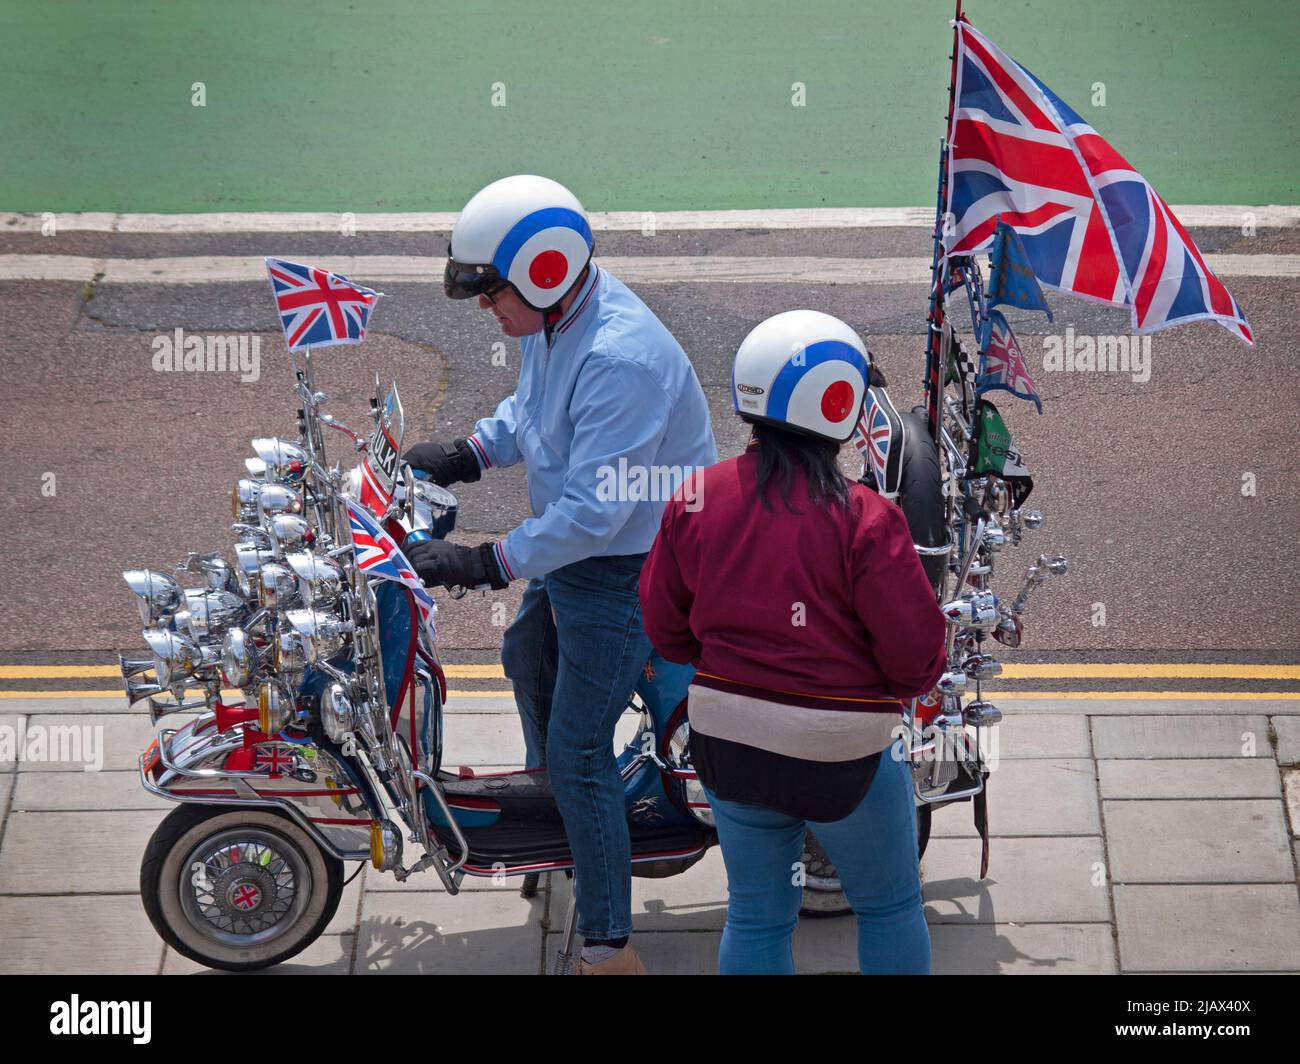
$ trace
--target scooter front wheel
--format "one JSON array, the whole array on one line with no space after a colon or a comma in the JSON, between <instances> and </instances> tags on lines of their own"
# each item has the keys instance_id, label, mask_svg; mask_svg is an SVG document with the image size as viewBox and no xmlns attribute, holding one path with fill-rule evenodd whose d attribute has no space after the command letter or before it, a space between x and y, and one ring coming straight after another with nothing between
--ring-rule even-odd
<instances>
[{"instance_id":1,"label":"scooter front wheel","mask_svg":"<svg viewBox=\"0 0 1300 1064\"><path fill-rule=\"evenodd\" d=\"M842 885L830 859L811 831L806 833L803 859L805 878L800 914L814 917L846 915L851 912L851 907L842 889ZM916 812L917 820L918 860L923 857L930 837L932 806L928 804L918 804Z\"/></svg>"},{"instance_id":2,"label":"scooter front wheel","mask_svg":"<svg viewBox=\"0 0 1300 1064\"><path fill-rule=\"evenodd\" d=\"M299 953L319 937L337 910L343 887L343 862L323 852L303 829L284 816L266 809L186 804L177 807L162 821L148 844L141 867L140 884L144 908L157 933L177 952L208 967L233 971L255 970L277 964Z\"/></svg>"}]
</instances>

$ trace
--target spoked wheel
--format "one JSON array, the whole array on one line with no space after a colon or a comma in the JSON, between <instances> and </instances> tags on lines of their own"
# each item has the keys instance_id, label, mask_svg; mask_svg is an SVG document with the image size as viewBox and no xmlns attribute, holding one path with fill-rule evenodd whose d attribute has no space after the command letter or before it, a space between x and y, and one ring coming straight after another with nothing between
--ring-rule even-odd
<instances>
[{"instance_id":1,"label":"spoked wheel","mask_svg":"<svg viewBox=\"0 0 1300 1064\"><path fill-rule=\"evenodd\" d=\"M208 967L235 971L259 969L277 964L301 952L322 933L336 911L342 891L343 863L322 851L304 830L284 816L267 810L185 804L174 809L159 826L147 846L141 869L141 896L147 914L156 931L177 952Z\"/></svg>"},{"instance_id":2,"label":"spoked wheel","mask_svg":"<svg viewBox=\"0 0 1300 1064\"><path fill-rule=\"evenodd\" d=\"M852 911L833 865L822 846L811 831L806 831L805 836L803 860L805 871L801 915L820 917L846 915Z\"/></svg>"}]
</instances>

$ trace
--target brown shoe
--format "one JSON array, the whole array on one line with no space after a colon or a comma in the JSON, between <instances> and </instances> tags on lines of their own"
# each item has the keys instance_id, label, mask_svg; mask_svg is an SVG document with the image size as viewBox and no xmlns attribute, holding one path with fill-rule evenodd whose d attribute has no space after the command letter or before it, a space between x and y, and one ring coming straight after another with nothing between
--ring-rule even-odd
<instances>
[{"instance_id":1,"label":"brown shoe","mask_svg":"<svg viewBox=\"0 0 1300 1064\"><path fill-rule=\"evenodd\" d=\"M615 955L597 964L590 964L578 958L575 975L647 975L646 970L632 946L629 944L618 951Z\"/></svg>"}]
</instances>

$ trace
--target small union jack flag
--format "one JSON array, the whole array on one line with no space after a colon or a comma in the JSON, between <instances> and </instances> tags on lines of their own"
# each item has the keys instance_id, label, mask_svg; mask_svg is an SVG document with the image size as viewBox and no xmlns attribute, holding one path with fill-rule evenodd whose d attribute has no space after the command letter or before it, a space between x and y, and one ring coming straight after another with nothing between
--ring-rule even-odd
<instances>
[{"instance_id":1,"label":"small union jack flag","mask_svg":"<svg viewBox=\"0 0 1300 1064\"><path fill-rule=\"evenodd\" d=\"M878 398L876 388L870 388L853 435L853 446L863 454L864 462L872 470L877 490L882 496L892 499L898 494L890 491L889 463L893 436L889 414Z\"/></svg>"},{"instance_id":2,"label":"small union jack flag","mask_svg":"<svg viewBox=\"0 0 1300 1064\"><path fill-rule=\"evenodd\" d=\"M1019 233L1034 274L1041 283L1068 294L1101 303L1131 307L1132 331L1145 334L1195 320L1215 321L1252 346L1254 337L1238 304L1206 264L1198 248L1156 191L1109 143L1044 84L963 19L957 22L956 97L948 139L949 169L944 250L948 256L968 256L989 248L999 216Z\"/></svg>"},{"instance_id":3,"label":"small union jack flag","mask_svg":"<svg viewBox=\"0 0 1300 1064\"><path fill-rule=\"evenodd\" d=\"M290 768L292 764L292 757L275 745L259 745L255 750L255 767L260 768L267 768L272 775L277 775Z\"/></svg>"},{"instance_id":4,"label":"small union jack flag","mask_svg":"<svg viewBox=\"0 0 1300 1064\"><path fill-rule=\"evenodd\" d=\"M364 507L350 499L346 501L357 565L367 575L400 583L410 591L431 641L436 641L434 620L436 604L394 540L383 529Z\"/></svg>"},{"instance_id":5,"label":"small union jack flag","mask_svg":"<svg viewBox=\"0 0 1300 1064\"><path fill-rule=\"evenodd\" d=\"M287 346L291 351L340 344L355 344L364 340L370 314L382 293L356 285L337 274L313 267L268 257L265 261L280 315Z\"/></svg>"},{"instance_id":6,"label":"small union jack flag","mask_svg":"<svg viewBox=\"0 0 1300 1064\"><path fill-rule=\"evenodd\" d=\"M1034 402L1041 415L1042 403L1010 325L999 311L991 310L986 327L985 348L980 355L980 371L976 379L976 397L990 390L1003 389L1018 397Z\"/></svg>"}]
</instances>

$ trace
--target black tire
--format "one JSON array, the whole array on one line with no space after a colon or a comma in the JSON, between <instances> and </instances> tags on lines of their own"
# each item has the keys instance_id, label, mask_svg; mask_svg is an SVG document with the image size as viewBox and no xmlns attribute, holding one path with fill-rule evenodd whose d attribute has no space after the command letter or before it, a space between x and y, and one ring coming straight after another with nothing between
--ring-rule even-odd
<instances>
[{"instance_id":1,"label":"black tire","mask_svg":"<svg viewBox=\"0 0 1300 1064\"><path fill-rule=\"evenodd\" d=\"M146 848L140 871L141 899L150 921L162 939L180 954L206 966L231 971L248 971L271 967L299 953L319 937L337 911L343 888L343 862L321 850L309 834L286 816L266 808L183 804L174 809L159 825ZM187 913L185 891L193 889L192 854L211 845L217 836L228 833L270 843L293 862L294 902L289 912L256 938L228 933L230 942L220 940L216 926L207 927ZM270 877L271 861L261 861L255 870L260 877ZM300 903L297 898L303 887L307 890ZM265 889L259 894L259 906L266 895Z\"/></svg>"},{"instance_id":2,"label":"black tire","mask_svg":"<svg viewBox=\"0 0 1300 1064\"><path fill-rule=\"evenodd\" d=\"M946 500L943 493L943 480L937 444L930 436L923 407L898 413L905 427L905 443L899 489L899 505L906 517L915 543L925 547L943 547L948 541L946 522ZM921 555L922 565L936 594L940 591L948 558L938 555Z\"/></svg>"},{"instance_id":3,"label":"black tire","mask_svg":"<svg viewBox=\"0 0 1300 1064\"><path fill-rule=\"evenodd\" d=\"M923 858L930 838L933 808L929 803L917 805L917 814L918 860Z\"/></svg>"}]
</instances>

